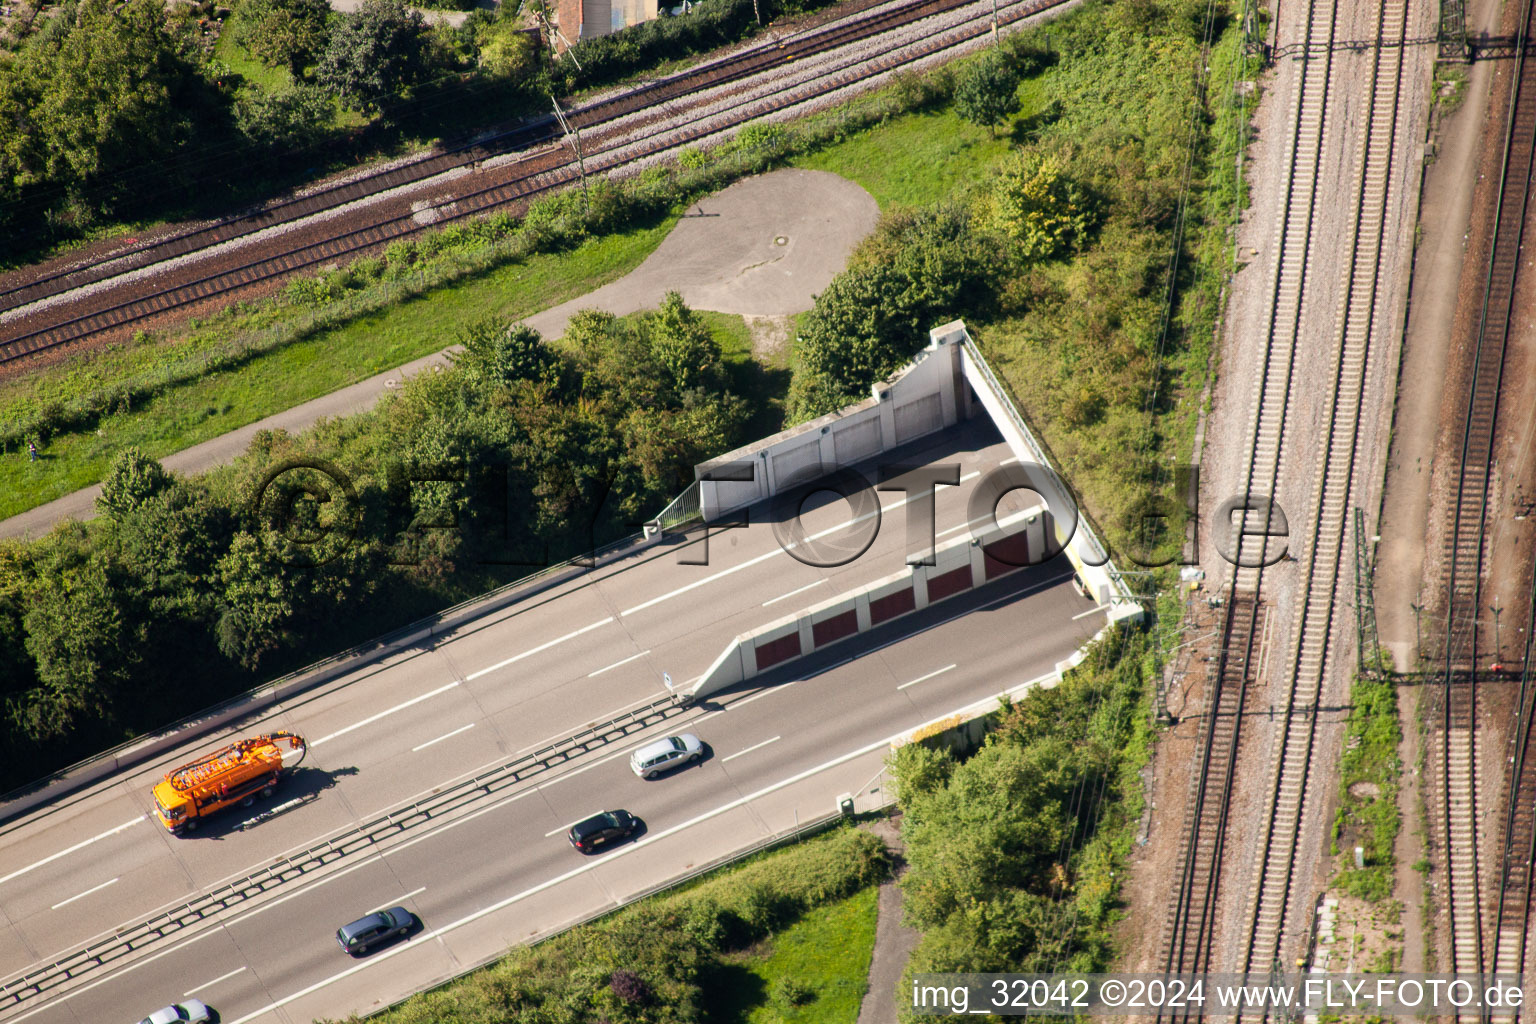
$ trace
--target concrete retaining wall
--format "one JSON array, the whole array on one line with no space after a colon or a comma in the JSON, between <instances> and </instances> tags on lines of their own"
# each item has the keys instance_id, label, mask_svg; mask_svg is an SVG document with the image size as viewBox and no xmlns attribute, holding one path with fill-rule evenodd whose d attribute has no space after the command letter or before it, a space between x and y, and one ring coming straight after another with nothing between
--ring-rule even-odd
<instances>
[{"instance_id":1,"label":"concrete retaining wall","mask_svg":"<svg viewBox=\"0 0 1536 1024\"><path fill-rule=\"evenodd\" d=\"M940 344L918 355L914 362L873 388L870 399L766 438L696 467L702 517L708 522L775 495L784 490L832 471L871 459L879 453L955 424L967 414L957 399L958 351Z\"/></svg>"},{"instance_id":2,"label":"concrete retaining wall","mask_svg":"<svg viewBox=\"0 0 1536 1024\"><path fill-rule=\"evenodd\" d=\"M904 615L965 592L1027 565L1028 552L1042 550L1051 526L1050 514L1042 505L1003 518L997 525L977 539L956 536L934 548L934 565L914 565L861 588L815 604L736 637L688 692L694 697L703 697L795 659L819 651Z\"/></svg>"}]
</instances>

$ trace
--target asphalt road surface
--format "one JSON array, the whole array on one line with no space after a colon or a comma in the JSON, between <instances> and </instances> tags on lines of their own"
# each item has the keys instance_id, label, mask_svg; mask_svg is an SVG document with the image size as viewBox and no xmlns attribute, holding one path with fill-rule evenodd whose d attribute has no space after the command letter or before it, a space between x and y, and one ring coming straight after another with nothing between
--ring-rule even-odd
<instances>
[{"instance_id":1,"label":"asphalt road surface","mask_svg":"<svg viewBox=\"0 0 1536 1024\"><path fill-rule=\"evenodd\" d=\"M785 667L627 737L259 896L0 1015L3 1021L127 1023L189 993L214 1005L224 1022L301 1021L368 1010L483 961L513 943L532 939L831 809L840 793L855 793L861 810L887 802L881 768L892 740L970 703L1043 676L1103 625L1105 615L1073 590L1070 566L1059 557ZM677 563L701 558L701 543L664 544L480 620L430 646L383 660L296 699L228 735L290 729L310 738L310 754L267 805L303 798L302 806L241 832L237 809L185 839L170 836L151 815L150 786L164 771L226 741L213 736L0 829L0 977L9 978L94 939L468 776L663 695L662 671L681 683L697 678L736 634L901 569L906 549L905 495L883 491L881 530L865 556L833 570L805 565L780 550L759 509L750 528L714 535L706 566ZM968 424L884 457L890 461L960 462L962 485L938 490L936 528L941 541L967 527L965 501L978 474L1010 458L990 428ZM374 908L409 907L424 925L405 939L353 962L335 945L334 929ZM627 754L649 739L684 730L697 732L709 747L704 761L648 783L628 770ZM646 831L612 851L587 858L570 848L563 831L576 819L621 806L643 819ZM835 538L849 518L848 504L834 499L806 512L806 530Z\"/></svg>"}]
</instances>

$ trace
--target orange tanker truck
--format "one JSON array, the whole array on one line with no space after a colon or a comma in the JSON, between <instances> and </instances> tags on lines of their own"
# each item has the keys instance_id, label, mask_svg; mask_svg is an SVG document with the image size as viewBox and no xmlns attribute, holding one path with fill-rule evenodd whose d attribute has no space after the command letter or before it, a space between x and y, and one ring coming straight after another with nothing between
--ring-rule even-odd
<instances>
[{"instance_id":1,"label":"orange tanker truck","mask_svg":"<svg viewBox=\"0 0 1536 1024\"><path fill-rule=\"evenodd\" d=\"M304 737L280 731L271 734L240 740L171 771L153 788L157 816L172 833L195 831L202 818L234 803L249 806L258 794L268 796L283 774L298 764L307 750ZM285 765L280 742L301 754L292 764Z\"/></svg>"}]
</instances>

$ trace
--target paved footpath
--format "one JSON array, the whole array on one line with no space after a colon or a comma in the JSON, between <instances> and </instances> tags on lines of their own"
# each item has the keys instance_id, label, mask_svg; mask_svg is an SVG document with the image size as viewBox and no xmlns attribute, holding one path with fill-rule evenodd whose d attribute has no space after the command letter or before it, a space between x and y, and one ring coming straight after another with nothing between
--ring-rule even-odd
<instances>
[{"instance_id":1,"label":"paved footpath","mask_svg":"<svg viewBox=\"0 0 1536 1024\"><path fill-rule=\"evenodd\" d=\"M875 200L859 186L830 172L788 169L743 180L694 205L644 263L625 277L577 299L538 313L524 321L546 337L559 337L575 311L596 307L621 315L655 307L668 290L678 290L693 308L747 315L782 315L805 310L845 264L855 244L872 230L880 214ZM232 461L246 450L253 436L260 430L301 431L321 419L344 416L368 409L399 382L433 364L447 363L449 348L160 459L166 469L189 475ZM0 522L0 538L37 537L64 519L91 519L100 486L91 486Z\"/></svg>"},{"instance_id":2,"label":"paved footpath","mask_svg":"<svg viewBox=\"0 0 1536 1024\"><path fill-rule=\"evenodd\" d=\"M903 923L901 897L898 882L906 867L901 864L894 876L881 884L878 896L876 935L866 991L857 1024L891 1024L898 1019L897 989L908 960L920 937L919 932ZM885 819L869 824L868 829L884 841L892 854L898 858L905 852L897 821Z\"/></svg>"}]
</instances>

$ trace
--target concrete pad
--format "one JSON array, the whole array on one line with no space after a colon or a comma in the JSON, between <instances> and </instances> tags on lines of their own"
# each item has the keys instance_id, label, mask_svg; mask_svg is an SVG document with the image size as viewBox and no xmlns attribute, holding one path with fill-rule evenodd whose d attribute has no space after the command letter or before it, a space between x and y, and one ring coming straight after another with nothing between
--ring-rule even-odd
<instances>
[{"instance_id":1,"label":"concrete pad","mask_svg":"<svg viewBox=\"0 0 1536 1024\"><path fill-rule=\"evenodd\" d=\"M829 172L788 169L746 179L696 203L643 265L616 282L525 320L547 338L562 335L572 313L592 307L623 315L657 306L668 290L679 290L689 307L752 316L788 315L811 308L815 297L845 265L855 245L873 230L880 214L877 202L860 186Z\"/></svg>"}]
</instances>

